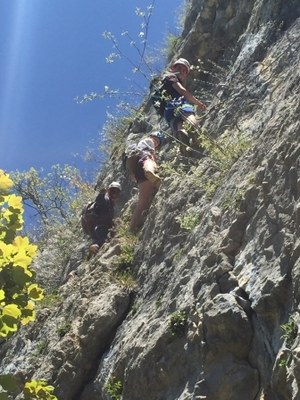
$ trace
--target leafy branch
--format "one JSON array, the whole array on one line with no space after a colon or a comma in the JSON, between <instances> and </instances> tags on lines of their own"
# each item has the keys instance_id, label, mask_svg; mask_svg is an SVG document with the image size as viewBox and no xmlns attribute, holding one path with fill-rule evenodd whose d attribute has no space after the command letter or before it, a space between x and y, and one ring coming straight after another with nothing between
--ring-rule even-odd
<instances>
[{"instance_id":1,"label":"leafy branch","mask_svg":"<svg viewBox=\"0 0 300 400\"><path fill-rule=\"evenodd\" d=\"M131 66L133 75L139 73L148 83L153 75L153 58L148 57L147 53L148 47L150 22L153 14L155 0L152 0L151 4L144 10L136 6L135 12L136 16L142 19L142 21L139 26L140 30L138 34L138 40L134 39L128 30L124 30L121 34L121 36L126 38L129 46L135 50L133 55L131 57L128 51L124 50L116 36L111 31L105 31L102 33L102 37L107 40L111 41L113 50L106 58L107 64L111 64L121 59L126 61ZM137 97L139 101L145 97L145 90L136 80L132 80L134 88L135 89L122 91L111 88L107 85L104 86L104 90L99 93L95 92L76 97L75 101L80 104L98 99L117 97L115 98L126 98L130 96Z\"/></svg>"}]
</instances>

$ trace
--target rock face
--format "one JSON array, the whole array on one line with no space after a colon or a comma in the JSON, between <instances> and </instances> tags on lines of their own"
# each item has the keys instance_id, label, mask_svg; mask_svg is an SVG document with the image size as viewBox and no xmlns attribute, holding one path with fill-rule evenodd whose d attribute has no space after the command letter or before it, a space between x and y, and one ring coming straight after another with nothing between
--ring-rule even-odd
<instances>
[{"instance_id":1,"label":"rock face","mask_svg":"<svg viewBox=\"0 0 300 400\"><path fill-rule=\"evenodd\" d=\"M230 54L230 60L222 69L210 70L219 77L210 93L211 103L201 129L215 138L246 138L247 146L234 157L236 151L244 146L237 140L219 164L213 161L209 152L207 157L181 165L179 157L171 174L165 174L165 179L151 206L145 225L139 234L131 268L137 284L134 297L122 285L111 279L112 258L120 252L117 238L107 244L93 260L77 262L77 274L60 287L58 305L40 310L36 323L1 345L1 371L48 379L55 387L60 400L197 400L295 400L300 399L300 341L298 336L300 288L300 140L300 4L298 0L240 0L195 0L190 3L179 53L196 63L199 56L205 64L212 60L216 64ZM169 163L170 155L166 151L162 158ZM151 113L145 117L152 121L156 119Z\"/></svg>"}]
</instances>

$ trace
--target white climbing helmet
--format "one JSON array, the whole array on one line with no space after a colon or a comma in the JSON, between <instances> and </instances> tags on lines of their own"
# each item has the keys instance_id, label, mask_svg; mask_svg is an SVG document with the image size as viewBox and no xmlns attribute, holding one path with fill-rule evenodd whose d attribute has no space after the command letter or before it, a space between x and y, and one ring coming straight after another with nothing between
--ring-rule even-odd
<instances>
[{"instance_id":1,"label":"white climbing helmet","mask_svg":"<svg viewBox=\"0 0 300 400\"><path fill-rule=\"evenodd\" d=\"M119 189L121 192L121 186L119 182L113 181L115 182L113 182L109 185L108 189L115 188Z\"/></svg>"},{"instance_id":2,"label":"white climbing helmet","mask_svg":"<svg viewBox=\"0 0 300 400\"><path fill-rule=\"evenodd\" d=\"M183 58L180 58L174 62L173 66L180 64L185 66L187 68L188 72L190 72L191 66L188 60L187 60Z\"/></svg>"}]
</instances>

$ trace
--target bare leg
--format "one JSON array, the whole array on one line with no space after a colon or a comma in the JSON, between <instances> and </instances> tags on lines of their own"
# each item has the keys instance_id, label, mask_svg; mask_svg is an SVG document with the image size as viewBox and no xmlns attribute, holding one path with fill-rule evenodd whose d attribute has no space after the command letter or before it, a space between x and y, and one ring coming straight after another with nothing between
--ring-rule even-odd
<instances>
[{"instance_id":1,"label":"bare leg","mask_svg":"<svg viewBox=\"0 0 300 400\"><path fill-rule=\"evenodd\" d=\"M158 176L156 172L157 168L157 165L155 161L151 159L146 159L148 160L144 161L143 166L144 173L148 181L150 181L154 187L158 188L160 186L161 180L159 176Z\"/></svg>"},{"instance_id":2,"label":"bare leg","mask_svg":"<svg viewBox=\"0 0 300 400\"><path fill-rule=\"evenodd\" d=\"M139 197L132 216L131 222L130 229L132 232L136 232L142 225L144 221L145 215L145 210L146 212L149 208L152 202L155 191L154 187L150 181L146 180L146 181L140 183L139 186Z\"/></svg>"}]
</instances>

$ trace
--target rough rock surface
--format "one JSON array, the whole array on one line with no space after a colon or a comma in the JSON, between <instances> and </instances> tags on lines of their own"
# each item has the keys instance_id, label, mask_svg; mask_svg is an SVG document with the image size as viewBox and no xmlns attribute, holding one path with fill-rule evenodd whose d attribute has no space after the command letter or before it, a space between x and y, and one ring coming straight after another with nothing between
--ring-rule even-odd
<instances>
[{"instance_id":1,"label":"rough rock surface","mask_svg":"<svg viewBox=\"0 0 300 400\"><path fill-rule=\"evenodd\" d=\"M60 286L59 294L62 301L56 307L40 310L36 323L0 346L1 370L48 379L55 387L60 400L106 400L119 398L114 382L121 381L123 400L259 400L299 400L300 370L300 341L298 336L300 288L300 120L300 1L274 0L224 0L195 0L190 3L179 53L195 63L198 58L218 63L230 47L230 60L211 96L212 102L202 127L214 137L242 135L249 141L249 146L227 170L214 169L209 156L185 165L185 173L180 175L180 168L166 176L149 212L146 222L138 237L132 268L137 284L135 297L111 279L112 258L120 252L117 238L112 241L91 261L83 261L78 250L77 275ZM185 216L199 217L196 226L183 229L179 219ZM172 318L182 325L177 332L172 324ZM109 396L108 389L109 383L113 389Z\"/></svg>"}]
</instances>

